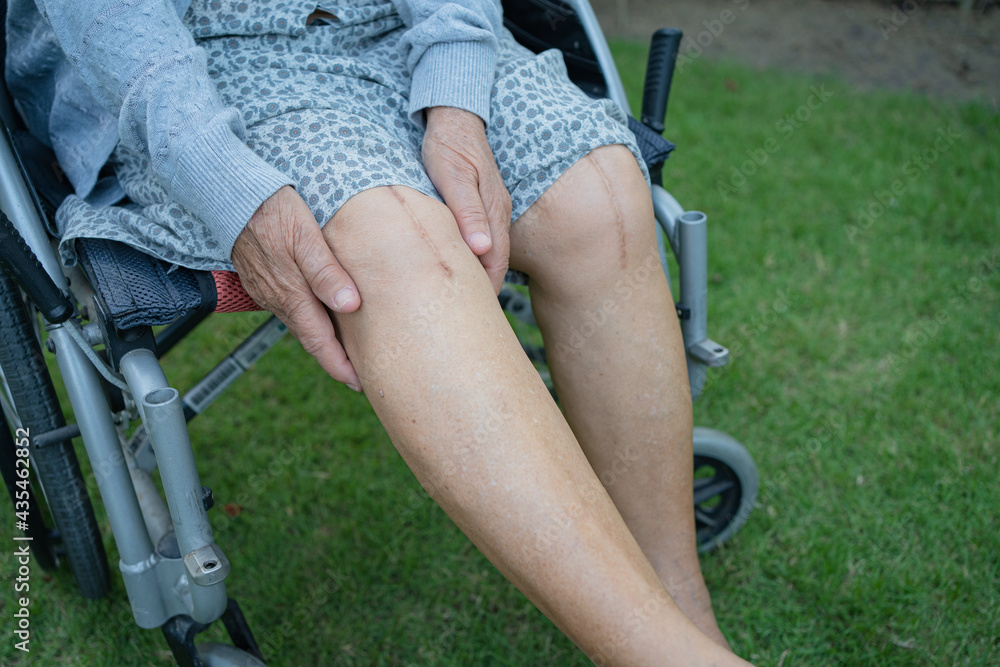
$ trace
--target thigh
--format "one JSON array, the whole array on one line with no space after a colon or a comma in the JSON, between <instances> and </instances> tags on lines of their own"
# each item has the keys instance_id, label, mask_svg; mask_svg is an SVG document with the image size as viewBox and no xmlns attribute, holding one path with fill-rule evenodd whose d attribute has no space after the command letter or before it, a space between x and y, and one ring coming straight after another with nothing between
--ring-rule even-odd
<instances>
[{"instance_id":1,"label":"thigh","mask_svg":"<svg viewBox=\"0 0 1000 667\"><path fill-rule=\"evenodd\" d=\"M404 186L430 197L438 196L421 164L419 149L408 136L408 119L398 111L381 112L364 103L356 102L335 109L299 109L260 121L247 129L249 146L278 169L289 176L321 225L334 216L345 202L368 189L391 185ZM380 90L378 84L353 82L358 90Z\"/></svg>"},{"instance_id":2,"label":"thigh","mask_svg":"<svg viewBox=\"0 0 1000 667\"><path fill-rule=\"evenodd\" d=\"M246 142L264 160L288 176L321 225L333 216L344 202L367 189L398 184L432 197L437 195L420 162L422 131L408 116L408 79L398 40L401 24L386 4L374 16L361 11L352 20L341 19L335 26L304 27L306 2L278 3L272 7L249 3L236 20L214 2L198 0L186 18L207 56L208 72L223 103L237 111L246 126ZM199 269L233 269L228 255L196 213L178 205L157 179L147 158L120 147L112 160L118 180L134 207L96 209L78 198L71 198L59 214L64 237L61 249L71 262L72 239L80 237L109 238L121 241L168 262Z\"/></svg>"},{"instance_id":3,"label":"thigh","mask_svg":"<svg viewBox=\"0 0 1000 667\"><path fill-rule=\"evenodd\" d=\"M590 98L569 80L561 53L554 49L535 55L516 45L508 35L501 38L501 59L491 101L491 116L486 133L503 179L512 199L512 218L515 222L567 170L584 156L602 146L623 145L631 151L641 172L646 173L640 152L628 127L626 114L611 100Z\"/></svg>"},{"instance_id":4,"label":"thigh","mask_svg":"<svg viewBox=\"0 0 1000 667\"><path fill-rule=\"evenodd\" d=\"M209 53L209 70L225 103L238 110L247 128L247 143L259 156L289 176L321 225L331 218L343 203L362 191L379 186L402 185L433 197L437 195L421 164L422 128L409 117L409 81L401 51L399 22L390 16L364 16L347 11L334 25L309 27L302 34L219 37L201 42Z\"/></svg>"}]
</instances>

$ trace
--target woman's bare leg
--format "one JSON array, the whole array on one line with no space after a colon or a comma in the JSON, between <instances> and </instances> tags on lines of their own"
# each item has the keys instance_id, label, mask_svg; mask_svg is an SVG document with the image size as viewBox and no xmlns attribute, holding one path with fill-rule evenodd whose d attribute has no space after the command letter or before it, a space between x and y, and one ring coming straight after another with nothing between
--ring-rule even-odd
<instances>
[{"instance_id":1,"label":"woman's bare leg","mask_svg":"<svg viewBox=\"0 0 1000 667\"><path fill-rule=\"evenodd\" d=\"M405 187L370 189L348 201L323 231L339 260L358 285L364 303L356 313L334 316L342 338L372 405L401 455L427 490L479 549L581 648L600 664L656 665L744 664L712 643L674 605L602 487L558 409L523 354L502 313L484 271L459 235L453 218L444 206Z\"/></svg>"},{"instance_id":2,"label":"woman's bare leg","mask_svg":"<svg viewBox=\"0 0 1000 667\"><path fill-rule=\"evenodd\" d=\"M545 339L550 369L567 419L593 467L656 572L679 606L705 633L724 645L700 570L696 550L692 483L693 473L691 401L682 340L672 299L660 265L648 188L630 152L620 145L598 149L574 165L513 225L511 233L511 265L530 274L532 305Z\"/></svg>"}]
</instances>

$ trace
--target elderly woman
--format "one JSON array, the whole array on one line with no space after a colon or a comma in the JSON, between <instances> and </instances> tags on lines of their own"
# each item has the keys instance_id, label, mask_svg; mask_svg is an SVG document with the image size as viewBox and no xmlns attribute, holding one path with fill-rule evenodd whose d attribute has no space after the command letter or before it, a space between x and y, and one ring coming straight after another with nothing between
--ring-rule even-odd
<instances>
[{"instance_id":1,"label":"elderly woman","mask_svg":"<svg viewBox=\"0 0 1000 667\"><path fill-rule=\"evenodd\" d=\"M513 41L493 0L106 0L12 0L8 12L8 81L31 131L54 149L75 191L58 210L64 261L72 262L74 237L116 238L173 263L204 269L235 268L253 299L280 317L332 378L365 393L399 452L428 492L491 561L596 662L633 665L746 664L728 651L716 625L697 560L692 505L691 407L680 332L665 278L633 281L656 248L647 179L621 110L609 102L590 100L569 82L558 53L531 54ZM561 413L517 343L495 298L508 266L530 275L535 313L549 350L552 375L565 411ZM605 488L599 476L625 457L634 464ZM574 334L584 322L599 322L581 346Z\"/></svg>"}]
</instances>

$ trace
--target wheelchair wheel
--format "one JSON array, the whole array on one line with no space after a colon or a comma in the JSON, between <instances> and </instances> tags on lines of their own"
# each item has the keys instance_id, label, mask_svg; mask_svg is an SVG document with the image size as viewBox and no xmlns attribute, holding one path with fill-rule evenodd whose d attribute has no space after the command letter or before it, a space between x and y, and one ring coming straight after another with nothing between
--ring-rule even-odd
<instances>
[{"instance_id":1,"label":"wheelchair wheel","mask_svg":"<svg viewBox=\"0 0 1000 667\"><path fill-rule=\"evenodd\" d=\"M752 458L747 450L737 441L725 433L708 428L694 427L694 500L698 547L699 552L704 553L710 551L732 537L746 522L753 508L758 489L758 473Z\"/></svg>"},{"instance_id":2,"label":"wheelchair wheel","mask_svg":"<svg viewBox=\"0 0 1000 667\"><path fill-rule=\"evenodd\" d=\"M66 559L84 597L94 599L104 596L109 587L110 576L105 550L71 439L41 447L31 447L32 495L35 500L44 498L54 530L42 527L50 539L32 542L36 559L42 567L57 564L62 558ZM0 379L2 383L0 401L12 427L19 423L35 435L66 425L37 337L33 321L16 285L4 272L0 270Z\"/></svg>"},{"instance_id":3,"label":"wheelchair wheel","mask_svg":"<svg viewBox=\"0 0 1000 667\"><path fill-rule=\"evenodd\" d=\"M206 667L266 667L266 664L254 656L230 645L213 642L207 642L198 645L198 651L201 658Z\"/></svg>"}]
</instances>

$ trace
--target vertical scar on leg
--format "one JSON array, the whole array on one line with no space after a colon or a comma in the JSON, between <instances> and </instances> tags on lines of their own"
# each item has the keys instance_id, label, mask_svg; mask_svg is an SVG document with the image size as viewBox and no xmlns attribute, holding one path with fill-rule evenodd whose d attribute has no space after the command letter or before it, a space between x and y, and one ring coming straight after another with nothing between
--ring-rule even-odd
<instances>
[{"instance_id":1,"label":"vertical scar on leg","mask_svg":"<svg viewBox=\"0 0 1000 667\"><path fill-rule=\"evenodd\" d=\"M388 189L406 211L420 234L421 238L425 240L432 250L441 268L448 277L452 277L452 271L450 267L442 258L436 245L432 242L425 229L418 218L411 209L408 204L395 187L390 185Z\"/></svg>"},{"instance_id":2,"label":"vertical scar on leg","mask_svg":"<svg viewBox=\"0 0 1000 667\"><path fill-rule=\"evenodd\" d=\"M619 231L621 268L624 270L627 266L625 230L624 219L619 203L614 190L599 163L593 158L592 154L588 154L586 157L596 170L601 178L604 184L611 201Z\"/></svg>"}]
</instances>

